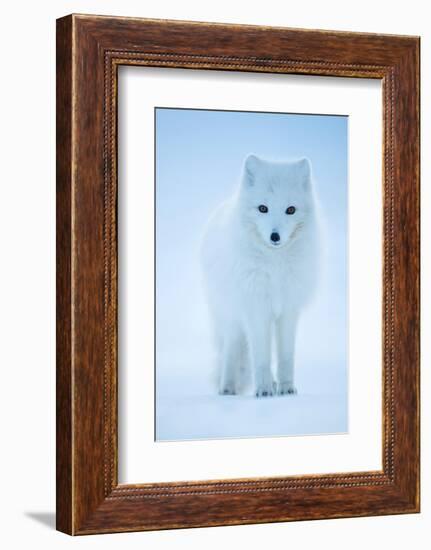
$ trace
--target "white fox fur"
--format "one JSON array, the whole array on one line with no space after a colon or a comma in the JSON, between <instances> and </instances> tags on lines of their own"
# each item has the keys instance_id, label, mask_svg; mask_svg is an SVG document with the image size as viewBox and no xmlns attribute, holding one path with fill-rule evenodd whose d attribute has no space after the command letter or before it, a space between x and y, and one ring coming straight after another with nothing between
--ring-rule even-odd
<instances>
[{"instance_id":1,"label":"white fox fur","mask_svg":"<svg viewBox=\"0 0 431 550\"><path fill-rule=\"evenodd\" d=\"M250 373L254 382L254 393L256 397L297 393L294 382L295 340L297 325L301 311L310 298L316 283L318 266L318 234L315 199L313 191L310 162L306 159L287 162L272 162L250 154L245 160L241 181L231 198L220 205L209 220L202 244L201 257L208 303L213 325L219 373L219 393L224 394L237 394L243 390L244 373ZM276 372L272 373L271 358L276 356ZM294 207L294 213L285 213L289 207Z\"/></svg>"}]
</instances>

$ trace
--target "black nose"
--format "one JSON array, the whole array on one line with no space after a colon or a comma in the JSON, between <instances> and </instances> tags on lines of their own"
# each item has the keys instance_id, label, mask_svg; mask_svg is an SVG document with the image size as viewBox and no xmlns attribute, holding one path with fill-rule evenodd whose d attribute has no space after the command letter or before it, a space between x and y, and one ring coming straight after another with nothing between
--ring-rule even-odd
<instances>
[{"instance_id":1,"label":"black nose","mask_svg":"<svg viewBox=\"0 0 431 550\"><path fill-rule=\"evenodd\" d=\"M279 241L280 241L280 237L278 233L277 232L273 232L270 237L273 242L275 243Z\"/></svg>"}]
</instances>

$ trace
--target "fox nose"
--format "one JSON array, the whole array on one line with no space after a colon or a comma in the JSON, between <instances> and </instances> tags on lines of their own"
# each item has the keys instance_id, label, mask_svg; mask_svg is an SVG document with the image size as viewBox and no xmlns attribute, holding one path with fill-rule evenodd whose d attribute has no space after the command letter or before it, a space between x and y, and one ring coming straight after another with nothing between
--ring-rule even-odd
<instances>
[{"instance_id":1,"label":"fox nose","mask_svg":"<svg viewBox=\"0 0 431 550\"><path fill-rule=\"evenodd\" d=\"M275 232L273 232L270 237L271 241L275 243L279 242L280 241L280 237L279 233Z\"/></svg>"}]
</instances>

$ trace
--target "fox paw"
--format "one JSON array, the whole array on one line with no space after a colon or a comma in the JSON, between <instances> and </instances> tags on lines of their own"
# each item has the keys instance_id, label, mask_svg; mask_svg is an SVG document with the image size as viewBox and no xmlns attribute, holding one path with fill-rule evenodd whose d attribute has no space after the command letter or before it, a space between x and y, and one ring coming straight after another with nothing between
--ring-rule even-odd
<instances>
[{"instance_id":1,"label":"fox paw","mask_svg":"<svg viewBox=\"0 0 431 550\"><path fill-rule=\"evenodd\" d=\"M282 382L278 384L277 390L277 394L280 395L295 395L297 394L297 390L293 383L289 382Z\"/></svg>"},{"instance_id":2,"label":"fox paw","mask_svg":"<svg viewBox=\"0 0 431 550\"><path fill-rule=\"evenodd\" d=\"M236 395L236 393L237 393L234 385L232 384L224 384L220 387L219 392L219 394L222 395Z\"/></svg>"},{"instance_id":3,"label":"fox paw","mask_svg":"<svg viewBox=\"0 0 431 550\"><path fill-rule=\"evenodd\" d=\"M276 384L273 382L269 382L265 384L261 384L256 387L255 396L258 397L269 397L275 395L276 391Z\"/></svg>"}]
</instances>

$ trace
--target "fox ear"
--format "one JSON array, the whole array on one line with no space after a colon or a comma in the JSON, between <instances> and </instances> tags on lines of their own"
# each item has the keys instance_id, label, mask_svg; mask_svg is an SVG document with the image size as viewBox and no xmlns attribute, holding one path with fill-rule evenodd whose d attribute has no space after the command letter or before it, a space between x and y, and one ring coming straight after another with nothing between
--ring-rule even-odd
<instances>
[{"instance_id":1,"label":"fox ear","mask_svg":"<svg viewBox=\"0 0 431 550\"><path fill-rule=\"evenodd\" d=\"M311 185L312 172L311 167L311 163L308 158L305 157L300 159L297 163L299 175L304 187L307 188Z\"/></svg>"},{"instance_id":2,"label":"fox ear","mask_svg":"<svg viewBox=\"0 0 431 550\"><path fill-rule=\"evenodd\" d=\"M243 177L243 182L249 186L253 186L255 183L256 174L258 169L259 162L259 158L253 154L249 154L246 158L244 162Z\"/></svg>"}]
</instances>

